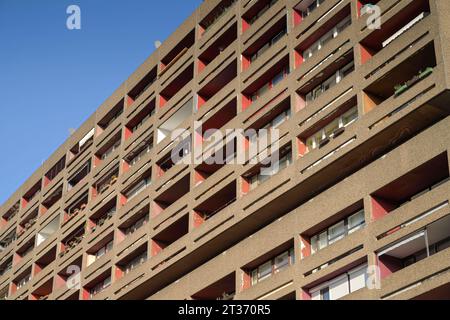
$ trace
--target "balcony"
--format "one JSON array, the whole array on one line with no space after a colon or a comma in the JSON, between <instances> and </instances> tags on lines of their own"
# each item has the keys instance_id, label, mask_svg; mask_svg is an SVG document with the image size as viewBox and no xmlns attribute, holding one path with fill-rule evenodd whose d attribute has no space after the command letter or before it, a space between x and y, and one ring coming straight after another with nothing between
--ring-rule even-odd
<instances>
[{"instance_id":1,"label":"balcony","mask_svg":"<svg viewBox=\"0 0 450 320\"><path fill-rule=\"evenodd\" d=\"M450 248L450 217L448 215L426 226L420 230L401 239L391 244L377 252L378 264L380 268L380 275L382 280L387 278L392 274L409 267L440 252Z\"/></svg>"},{"instance_id":2,"label":"balcony","mask_svg":"<svg viewBox=\"0 0 450 320\"><path fill-rule=\"evenodd\" d=\"M156 109L156 101L157 100L153 99L148 103L126 124L125 129L125 140L132 138L137 132L140 128L146 126L147 122L154 116Z\"/></svg>"},{"instance_id":3,"label":"balcony","mask_svg":"<svg viewBox=\"0 0 450 320\"><path fill-rule=\"evenodd\" d=\"M447 155L444 154L432 159L403 176L398 178L385 186L372 193L372 218L376 220L380 219L392 212L398 208L403 206L417 198L445 183L450 178L449 173Z\"/></svg>"},{"instance_id":4,"label":"balcony","mask_svg":"<svg viewBox=\"0 0 450 320\"><path fill-rule=\"evenodd\" d=\"M61 185L57 187L55 191L54 191L49 195L42 201L42 205L40 210L40 214L43 215L49 211L54 205L62 199L63 191L63 185Z\"/></svg>"},{"instance_id":5,"label":"balcony","mask_svg":"<svg viewBox=\"0 0 450 320\"><path fill-rule=\"evenodd\" d=\"M113 218L116 213L116 198L113 198L113 199L109 201L90 217L88 222L89 228L90 233L95 233L95 232L100 230L104 226Z\"/></svg>"},{"instance_id":6,"label":"balcony","mask_svg":"<svg viewBox=\"0 0 450 320\"><path fill-rule=\"evenodd\" d=\"M87 191L76 200L71 203L65 210L62 225L65 226L66 224L77 216L81 216L85 211L86 210L89 198L88 192Z\"/></svg>"},{"instance_id":7,"label":"balcony","mask_svg":"<svg viewBox=\"0 0 450 320\"><path fill-rule=\"evenodd\" d=\"M217 300L226 301L233 300L236 292L236 277L235 273L233 273L223 278L194 294L191 298L194 300Z\"/></svg>"},{"instance_id":8,"label":"balcony","mask_svg":"<svg viewBox=\"0 0 450 320\"><path fill-rule=\"evenodd\" d=\"M84 222L82 225L78 227L62 240L61 245L61 251L58 256L60 257L58 258L64 258L62 257L67 256L72 252L74 252L84 239L85 237L85 229Z\"/></svg>"},{"instance_id":9,"label":"balcony","mask_svg":"<svg viewBox=\"0 0 450 320\"><path fill-rule=\"evenodd\" d=\"M169 180L158 189L159 194L155 197L154 202L152 213L152 217L154 218L173 205L190 191L190 175L188 174L176 181ZM173 180L177 179L174 176Z\"/></svg>"},{"instance_id":10,"label":"balcony","mask_svg":"<svg viewBox=\"0 0 450 320\"><path fill-rule=\"evenodd\" d=\"M384 102L390 100L395 99L402 95L427 77L432 74L436 65L436 57L433 43L429 43L424 47L420 49L412 56L395 67L385 75L367 87L364 91L364 112L369 112Z\"/></svg>"},{"instance_id":11,"label":"balcony","mask_svg":"<svg viewBox=\"0 0 450 320\"><path fill-rule=\"evenodd\" d=\"M104 132L109 129L116 120L120 118L123 113L124 109L124 101L123 99L118 103L97 123L96 136L97 137L99 137ZM103 139L98 139L101 140Z\"/></svg>"},{"instance_id":12,"label":"balcony","mask_svg":"<svg viewBox=\"0 0 450 320\"><path fill-rule=\"evenodd\" d=\"M75 163L75 160L79 158L87 150L93 145L95 130L95 128L94 128L88 132L84 137L69 150L67 167Z\"/></svg>"},{"instance_id":13,"label":"balcony","mask_svg":"<svg viewBox=\"0 0 450 320\"><path fill-rule=\"evenodd\" d=\"M222 53L237 39L237 25L238 24L234 23L224 32L208 47L198 56L198 72L200 73L209 65L219 57L221 57Z\"/></svg>"},{"instance_id":14,"label":"balcony","mask_svg":"<svg viewBox=\"0 0 450 320\"><path fill-rule=\"evenodd\" d=\"M128 98L127 106L129 107L137 101L157 79L157 68L155 67L147 73L133 88L128 94Z\"/></svg>"},{"instance_id":15,"label":"balcony","mask_svg":"<svg viewBox=\"0 0 450 320\"><path fill-rule=\"evenodd\" d=\"M93 184L92 188L93 198L97 198L102 196L102 195L106 194L107 191L112 189L117 182L118 181L119 173L119 164L117 164L110 169L104 174Z\"/></svg>"},{"instance_id":16,"label":"balcony","mask_svg":"<svg viewBox=\"0 0 450 320\"><path fill-rule=\"evenodd\" d=\"M216 192L200 204L194 208L194 225L197 227L205 222L236 201L237 197L236 192L236 181L233 181L224 187L220 190Z\"/></svg>"},{"instance_id":17,"label":"balcony","mask_svg":"<svg viewBox=\"0 0 450 320\"><path fill-rule=\"evenodd\" d=\"M193 106L193 100L192 98L185 103L174 113L162 124L157 128L157 144L161 143L164 140L171 137L173 131L177 128L188 118L192 115L194 111Z\"/></svg>"},{"instance_id":18,"label":"balcony","mask_svg":"<svg viewBox=\"0 0 450 320\"><path fill-rule=\"evenodd\" d=\"M69 192L76 187L79 183L83 182L86 177L91 171L91 160L88 160L79 170L71 176L68 180L67 192Z\"/></svg>"},{"instance_id":19,"label":"balcony","mask_svg":"<svg viewBox=\"0 0 450 320\"><path fill-rule=\"evenodd\" d=\"M152 257L156 256L167 248L172 244L187 234L189 230L189 215L185 215L160 232L152 238L151 243L151 253Z\"/></svg>"},{"instance_id":20,"label":"balcony","mask_svg":"<svg viewBox=\"0 0 450 320\"><path fill-rule=\"evenodd\" d=\"M66 163L66 157L64 156L45 174L44 179L44 188L48 187L54 180L56 178L57 178L60 173L65 169Z\"/></svg>"},{"instance_id":21,"label":"balcony","mask_svg":"<svg viewBox=\"0 0 450 320\"><path fill-rule=\"evenodd\" d=\"M220 4L213 9L200 23L200 36L205 36L208 31L214 27L215 24L233 8L237 1L238 0L223 0Z\"/></svg>"}]
</instances>

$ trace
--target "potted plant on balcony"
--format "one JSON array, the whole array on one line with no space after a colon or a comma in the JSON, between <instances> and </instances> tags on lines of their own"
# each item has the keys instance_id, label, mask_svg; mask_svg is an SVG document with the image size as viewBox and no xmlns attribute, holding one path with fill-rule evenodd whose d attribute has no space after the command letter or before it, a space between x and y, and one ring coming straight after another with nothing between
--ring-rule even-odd
<instances>
[{"instance_id":1,"label":"potted plant on balcony","mask_svg":"<svg viewBox=\"0 0 450 320\"><path fill-rule=\"evenodd\" d=\"M430 75L433 71L434 69L432 67L428 67L424 70L419 72L419 77L421 80L425 78Z\"/></svg>"},{"instance_id":2,"label":"potted plant on balcony","mask_svg":"<svg viewBox=\"0 0 450 320\"><path fill-rule=\"evenodd\" d=\"M395 92L395 96L398 96L404 92L408 89L408 86L405 84L401 85L396 85L394 88Z\"/></svg>"}]
</instances>

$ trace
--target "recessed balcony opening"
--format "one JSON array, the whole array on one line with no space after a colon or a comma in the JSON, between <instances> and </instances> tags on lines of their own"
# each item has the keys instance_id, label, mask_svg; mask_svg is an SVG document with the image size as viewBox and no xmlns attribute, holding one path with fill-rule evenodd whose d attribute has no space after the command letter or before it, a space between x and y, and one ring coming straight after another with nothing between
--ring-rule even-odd
<instances>
[{"instance_id":1,"label":"recessed balcony opening","mask_svg":"<svg viewBox=\"0 0 450 320\"><path fill-rule=\"evenodd\" d=\"M91 172L91 160L88 160L81 168L77 170L77 172L72 175L68 180L68 184L67 191L70 191L80 183L84 181L85 177Z\"/></svg>"},{"instance_id":2,"label":"recessed balcony opening","mask_svg":"<svg viewBox=\"0 0 450 320\"><path fill-rule=\"evenodd\" d=\"M59 229L60 223L60 217L58 216L51 221L42 228L38 233L36 237L36 246L38 246L45 242L48 239Z\"/></svg>"},{"instance_id":3,"label":"recessed balcony opening","mask_svg":"<svg viewBox=\"0 0 450 320\"><path fill-rule=\"evenodd\" d=\"M152 238L152 246L151 250L152 256L155 256L188 233L189 229L189 215L185 215L177 221L162 231Z\"/></svg>"},{"instance_id":4,"label":"recessed balcony opening","mask_svg":"<svg viewBox=\"0 0 450 320\"><path fill-rule=\"evenodd\" d=\"M106 290L111 286L112 282L111 274L111 270L108 270L93 280L86 287L85 285L83 296L83 300L89 300L94 299L100 294Z\"/></svg>"},{"instance_id":5,"label":"recessed balcony opening","mask_svg":"<svg viewBox=\"0 0 450 320\"><path fill-rule=\"evenodd\" d=\"M95 167L99 166L102 163L106 160L116 151L120 149L121 143L121 133L120 131L114 135L108 142L99 149L95 155L94 162Z\"/></svg>"},{"instance_id":6,"label":"recessed balcony opening","mask_svg":"<svg viewBox=\"0 0 450 320\"><path fill-rule=\"evenodd\" d=\"M9 258L0 265L0 277L1 277L7 273L11 270L12 270L13 262L13 258L12 256Z\"/></svg>"},{"instance_id":7,"label":"recessed balcony opening","mask_svg":"<svg viewBox=\"0 0 450 320\"><path fill-rule=\"evenodd\" d=\"M381 279L385 278L389 275L421 261L446 249L450 248L450 215L428 225L423 229L396 242L383 249L377 253Z\"/></svg>"},{"instance_id":8,"label":"recessed balcony opening","mask_svg":"<svg viewBox=\"0 0 450 320\"><path fill-rule=\"evenodd\" d=\"M95 182L92 189L94 198L100 196L113 189L115 184L117 183L119 175L119 164L118 164L111 168L111 169Z\"/></svg>"},{"instance_id":9,"label":"recessed balcony opening","mask_svg":"<svg viewBox=\"0 0 450 320\"><path fill-rule=\"evenodd\" d=\"M41 272L42 271L52 263L56 260L57 249L55 245L53 248L52 248L46 253L36 261L34 271L35 269L35 275Z\"/></svg>"},{"instance_id":10,"label":"recessed balcony opening","mask_svg":"<svg viewBox=\"0 0 450 320\"><path fill-rule=\"evenodd\" d=\"M337 300L359 290L366 288L368 281L367 263L356 267L313 288L304 290L308 296L312 300Z\"/></svg>"},{"instance_id":11,"label":"recessed balcony opening","mask_svg":"<svg viewBox=\"0 0 450 320\"><path fill-rule=\"evenodd\" d=\"M275 23L272 27L246 49L242 54L243 71L245 70L260 57L273 46L279 42L287 33L287 21L286 17L283 17Z\"/></svg>"},{"instance_id":12,"label":"recessed balcony opening","mask_svg":"<svg viewBox=\"0 0 450 320\"><path fill-rule=\"evenodd\" d=\"M365 63L383 49L391 44L398 38L428 16L430 13L430 8L428 0L420 0L412 2L412 4L406 7L398 14L393 18L387 21L383 22L381 29L376 29L360 43L361 47L362 63Z\"/></svg>"},{"instance_id":13,"label":"recessed balcony opening","mask_svg":"<svg viewBox=\"0 0 450 320\"><path fill-rule=\"evenodd\" d=\"M128 103L128 107L135 101L139 99L140 95L141 97L149 87L156 81L157 77L157 67L154 67L153 69L148 72L128 94L129 99Z\"/></svg>"},{"instance_id":14,"label":"recessed balcony opening","mask_svg":"<svg viewBox=\"0 0 450 320\"><path fill-rule=\"evenodd\" d=\"M213 43L205 50L199 55L198 62L199 73L208 65L213 61L234 42L237 38L237 23L235 23L227 30Z\"/></svg>"},{"instance_id":15,"label":"recessed balcony opening","mask_svg":"<svg viewBox=\"0 0 450 320\"><path fill-rule=\"evenodd\" d=\"M294 26L296 26L299 24L309 16L321 6L327 0L302 0L296 5L295 5L293 9L294 15Z\"/></svg>"},{"instance_id":16,"label":"recessed balcony opening","mask_svg":"<svg viewBox=\"0 0 450 320\"><path fill-rule=\"evenodd\" d=\"M93 143L95 131L95 128L93 128L74 146L70 149L68 157L69 163L70 164L89 148Z\"/></svg>"},{"instance_id":17,"label":"recessed balcony opening","mask_svg":"<svg viewBox=\"0 0 450 320\"><path fill-rule=\"evenodd\" d=\"M168 153L164 156L156 163L158 172L158 176L161 177L174 166L177 165L183 164L183 158L190 156L192 148L192 141L191 143L192 138L190 136L180 142Z\"/></svg>"},{"instance_id":18,"label":"recessed balcony opening","mask_svg":"<svg viewBox=\"0 0 450 320\"><path fill-rule=\"evenodd\" d=\"M84 222L83 224L70 233L70 234L63 239L61 243L61 251L58 257L62 257L78 247L85 237L85 229Z\"/></svg>"},{"instance_id":19,"label":"recessed balcony opening","mask_svg":"<svg viewBox=\"0 0 450 320\"><path fill-rule=\"evenodd\" d=\"M242 269L244 273L243 289L247 289L258 284L266 280L282 271L286 268L293 265L295 263L294 242L291 240L265 254L246 265Z\"/></svg>"},{"instance_id":20,"label":"recessed balcony opening","mask_svg":"<svg viewBox=\"0 0 450 320\"><path fill-rule=\"evenodd\" d=\"M365 113L369 112L388 99L392 97L396 98L408 91L412 87L432 74L434 69L436 66L436 57L433 42L431 42L424 47L418 50L417 52L387 74L372 84L364 90L363 95L364 109Z\"/></svg>"},{"instance_id":21,"label":"recessed balcony opening","mask_svg":"<svg viewBox=\"0 0 450 320\"><path fill-rule=\"evenodd\" d=\"M74 201L67 207L66 208L64 213L63 224L64 224L71 220L76 216L85 212L88 202L89 198L87 190L83 195L81 195L78 199Z\"/></svg>"},{"instance_id":22,"label":"recessed balcony opening","mask_svg":"<svg viewBox=\"0 0 450 320\"><path fill-rule=\"evenodd\" d=\"M260 99L264 99L264 96L274 88L288 76L289 72L289 57L287 56L283 58L259 78L250 85L242 92L243 96L243 108L244 110L254 103Z\"/></svg>"},{"instance_id":23,"label":"recessed balcony opening","mask_svg":"<svg viewBox=\"0 0 450 320\"><path fill-rule=\"evenodd\" d=\"M324 24L322 28L318 29L316 32L306 39L295 49L296 67L300 66L304 62L310 59L319 53L322 49L327 48L328 43L339 36L342 33L351 25L351 20L350 7L347 6ZM331 57L327 57L328 60Z\"/></svg>"},{"instance_id":24,"label":"recessed balcony opening","mask_svg":"<svg viewBox=\"0 0 450 320\"><path fill-rule=\"evenodd\" d=\"M170 118L157 128L157 142L158 144L166 138L171 136L172 132L177 128L187 119L192 115L194 110L193 107L193 99L188 100L182 107L169 117Z\"/></svg>"},{"instance_id":25,"label":"recessed balcony opening","mask_svg":"<svg viewBox=\"0 0 450 320\"><path fill-rule=\"evenodd\" d=\"M248 171L242 176L242 195L247 195L250 191L254 190L265 182L269 180L274 175L288 167L292 162L292 152L291 145L289 144L284 146L277 150L278 154L278 158L277 162L266 164L260 163L252 168Z\"/></svg>"},{"instance_id":26,"label":"recessed balcony opening","mask_svg":"<svg viewBox=\"0 0 450 320\"><path fill-rule=\"evenodd\" d=\"M194 45L195 39L195 30L193 30L187 34L165 57L161 59L161 71L167 69L171 66L187 52L189 48L190 48Z\"/></svg>"},{"instance_id":27,"label":"recessed balcony opening","mask_svg":"<svg viewBox=\"0 0 450 320\"><path fill-rule=\"evenodd\" d=\"M218 20L232 9L237 0L223 0L201 21L199 25L200 29L200 37L202 36L215 25Z\"/></svg>"},{"instance_id":28,"label":"recessed balcony opening","mask_svg":"<svg viewBox=\"0 0 450 320\"><path fill-rule=\"evenodd\" d=\"M87 266L89 266L107 254L113 249L114 243L114 233L112 232L98 242L88 250L87 251Z\"/></svg>"},{"instance_id":29,"label":"recessed balcony opening","mask_svg":"<svg viewBox=\"0 0 450 320\"><path fill-rule=\"evenodd\" d=\"M147 243L145 243L135 250L130 254L126 257L120 260L116 265L116 275L117 279L124 277L129 274L140 266L144 264L148 260L148 256Z\"/></svg>"},{"instance_id":30,"label":"recessed balcony opening","mask_svg":"<svg viewBox=\"0 0 450 320\"><path fill-rule=\"evenodd\" d=\"M420 295L410 300L417 300L421 301L428 300L450 300L450 283L449 283L438 286L438 287ZM1 301L1 297L0 295L0 299Z\"/></svg>"},{"instance_id":31,"label":"recessed balcony opening","mask_svg":"<svg viewBox=\"0 0 450 320\"><path fill-rule=\"evenodd\" d=\"M152 99L137 115L126 124L125 129L125 138L126 140L130 138L136 131L147 123L147 122L155 113L156 100Z\"/></svg>"},{"instance_id":32,"label":"recessed balcony opening","mask_svg":"<svg viewBox=\"0 0 450 320\"><path fill-rule=\"evenodd\" d=\"M301 260L311 255L313 255L339 241L364 228L366 225L365 213L363 201L361 200L344 209L306 231L300 236L301 240Z\"/></svg>"},{"instance_id":33,"label":"recessed balcony opening","mask_svg":"<svg viewBox=\"0 0 450 320\"><path fill-rule=\"evenodd\" d=\"M43 283L40 287L33 291L31 295L33 301L34 300L47 300L52 292L53 292L53 278L52 278L47 281Z\"/></svg>"},{"instance_id":34,"label":"recessed balcony opening","mask_svg":"<svg viewBox=\"0 0 450 320\"><path fill-rule=\"evenodd\" d=\"M17 239L21 238L22 236L36 224L38 218L39 212L38 208L36 208L33 210L19 222L19 224L17 234Z\"/></svg>"},{"instance_id":35,"label":"recessed balcony opening","mask_svg":"<svg viewBox=\"0 0 450 320\"><path fill-rule=\"evenodd\" d=\"M227 103L220 109L215 112L215 114L210 117L202 123L201 130L197 130L197 134L202 140L207 138L211 135L205 133L209 130L211 132L222 129L226 124L236 117L237 113L237 100L238 99L234 98ZM208 116L209 111L202 117L205 118Z\"/></svg>"},{"instance_id":36,"label":"recessed balcony opening","mask_svg":"<svg viewBox=\"0 0 450 320\"><path fill-rule=\"evenodd\" d=\"M273 129L277 129L284 123L290 119L291 115L291 107L290 100L291 99L287 98L280 103L269 109L264 108L250 118L256 120L249 129L259 130L264 129L268 130Z\"/></svg>"},{"instance_id":37,"label":"recessed balcony opening","mask_svg":"<svg viewBox=\"0 0 450 320\"><path fill-rule=\"evenodd\" d=\"M44 187L48 186L64 169L66 164L66 157L64 156L45 174L44 179Z\"/></svg>"},{"instance_id":38,"label":"recessed balcony opening","mask_svg":"<svg viewBox=\"0 0 450 320\"><path fill-rule=\"evenodd\" d=\"M139 163L141 159L153 150L153 139L154 141L153 133L145 138L138 144L133 148L131 152L126 155L124 159L125 163L124 166L124 170L125 172L132 168Z\"/></svg>"},{"instance_id":39,"label":"recessed balcony opening","mask_svg":"<svg viewBox=\"0 0 450 320\"><path fill-rule=\"evenodd\" d=\"M132 235L136 232L142 228L146 226L149 221L150 215L150 205L146 205L143 209L140 210L135 214L119 226L118 238L118 242L122 241L126 238Z\"/></svg>"},{"instance_id":40,"label":"recessed balcony opening","mask_svg":"<svg viewBox=\"0 0 450 320\"><path fill-rule=\"evenodd\" d=\"M16 233L16 229L14 229L5 236L0 240L0 253L4 251L10 247L16 239L17 238Z\"/></svg>"},{"instance_id":41,"label":"recessed balcony opening","mask_svg":"<svg viewBox=\"0 0 450 320\"><path fill-rule=\"evenodd\" d=\"M151 169L143 173L139 176L135 178L134 177L134 182L133 182L122 192L122 196L121 203L123 205L131 200L136 197L143 192L150 186L152 182Z\"/></svg>"},{"instance_id":42,"label":"recessed balcony opening","mask_svg":"<svg viewBox=\"0 0 450 320\"><path fill-rule=\"evenodd\" d=\"M297 91L298 97L298 104L301 106L300 109L314 103L318 99L327 92L336 86L354 71L355 67L353 57L353 50L349 50L334 63L314 77L304 85Z\"/></svg>"},{"instance_id":43,"label":"recessed balcony opening","mask_svg":"<svg viewBox=\"0 0 450 320\"><path fill-rule=\"evenodd\" d=\"M2 215L2 220L0 224L1 228L2 227L5 225L15 217L16 217L19 212L20 208L20 202L18 201L9 209Z\"/></svg>"},{"instance_id":44,"label":"recessed balcony opening","mask_svg":"<svg viewBox=\"0 0 450 320\"><path fill-rule=\"evenodd\" d=\"M322 119L302 133L299 137L299 148L300 156L303 156L314 150L323 148L346 131L348 127L359 119L356 97L354 97L339 107L331 114Z\"/></svg>"},{"instance_id":45,"label":"recessed balcony opening","mask_svg":"<svg viewBox=\"0 0 450 320\"><path fill-rule=\"evenodd\" d=\"M445 153L436 157L381 188L372 194L372 205L373 219L376 220L381 218L398 208L434 189L450 179L447 154Z\"/></svg>"},{"instance_id":46,"label":"recessed balcony opening","mask_svg":"<svg viewBox=\"0 0 450 320\"><path fill-rule=\"evenodd\" d=\"M58 202L62 197L63 193L63 185L61 185L53 192L42 202L41 213L41 214L45 214L48 210L52 208L54 204Z\"/></svg>"},{"instance_id":47,"label":"recessed balcony opening","mask_svg":"<svg viewBox=\"0 0 450 320\"><path fill-rule=\"evenodd\" d=\"M90 217L88 223L90 228L90 232L92 233L96 231L96 230L100 228L113 218L117 210L116 203L117 202L116 198L114 198L109 201L100 209L94 214Z\"/></svg>"},{"instance_id":48,"label":"recessed balcony opening","mask_svg":"<svg viewBox=\"0 0 450 320\"><path fill-rule=\"evenodd\" d=\"M98 123L97 126L97 136L101 134L104 131L117 119L121 116L124 110L124 101L123 99L113 107Z\"/></svg>"},{"instance_id":49,"label":"recessed balcony opening","mask_svg":"<svg viewBox=\"0 0 450 320\"><path fill-rule=\"evenodd\" d=\"M195 184L198 185L203 182L210 177L215 173L225 166L225 164L218 164L212 163L214 164L209 164L205 162L202 163L195 168Z\"/></svg>"},{"instance_id":50,"label":"recessed balcony opening","mask_svg":"<svg viewBox=\"0 0 450 320\"><path fill-rule=\"evenodd\" d=\"M24 194L22 202L22 208L24 208L31 202L39 197L41 192L41 181L39 181L27 192Z\"/></svg>"},{"instance_id":51,"label":"recessed balcony opening","mask_svg":"<svg viewBox=\"0 0 450 320\"><path fill-rule=\"evenodd\" d=\"M175 183L171 185L163 192L157 196L154 200L154 209L153 213L155 217L156 216L176 202L177 200L181 198L189 192L190 188L190 175L188 174ZM170 179L166 184L173 183ZM163 186L160 188L162 189L165 187Z\"/></svg>"},{"instance_id":52,"label":"recessed balcony opening","mask_svg":"<svg viewBox=\"0 0 450 320\"><path fill-rule=\"evenodd\" d=\"M243 31L244 32L252 25L263 15L279 1L277 0L262 0L258 1L255 1L253 5L242 15Z\"/></svg>"},{"instance_id":53,"label":"recessed balcony opening","mask_svg":"<svg viewBox=\"0 0 450 320\"><path fill-rule=\"evenodd\" d=\"M0 290L0 301L4 301L8 299L9 289L9 285L7 285L7 286L1 289Z\"/></svg>"},{"instance_id":54,"label":"recessed balcony opening","mask_svg":"<svg viewBox=\"0 0 450 320\"><path fill-rule=\"evenodd\" d=\"M55 289L59 289L63 287L74 289L78 283L77 278L81 276L79 272L83 270L82 266L83 262L83 258L80 256L70 263L70 268L65 268L56 274L55 279Z\"/></svg>"},{"instance_id":55,"label":"recessed balcony opening","mask_svg":"<svg viewBox=\"0 0 450 320\"><path fill-rule=\"evenodd\" d=\"M24 271L18 276L13 280L12 285L12 290L11 290L13 294L15 293L27 285L31 280L32 276L31 271L31 267L30 267Z\"/></svg>"},{"instance_id":56,"label":"recessed balcony opening","mask_svg":"<svg viewBox=\"0 0 450 320\"><path fill-rule=\"evenodd\" d=\"M229 300L233 300L236 292L236 276L234 272L212 284L198 292L194 294L191 298L194 300L222 300L226 301Z\"/></svg>"},{"instance_id":57,"label":"recessed balcony opening","mask_svg":"<svg viewBox=\"0 0 450 320\"><path fill-rule=\"evenodd\" d=\"M222 211L236 201L236 181L233 181L223 188L211 196L198 206L194 208L195 227L200 225Z\"/></svg>"},{"instance_id":58,"label":"recessed balcony opening","mask_svg":"<svg viewBox=\"0 0 450 320\"><path fill-rule=\"evenodd\" d=\"M198 110L209 100L217 93L229 83L237 76L237 63L235 59L231 64L230 64L198 91Z\"/></svg>"},{"instance_id":59,"label":"recessed balcony opening","mask_svg":"<svg viewBox=\"0 0 450 320\"><path fill-rule=\"evenodd\" d=\"M29 256L31 254L35 247L35 240L36 239L32 238L25 243L17 250L14 264L16 265L25 258Z\"/></svg>"},{"instance_id":60,"label":"recessed balcony opening","mask_svg":"<svg viewBox=\"0 0 450 320\"><path fill-rule=\"evenodd\" d=\"M164 107L170 100L174 96L181 90L193 79L194 71L194 64L192 63L185 69L169 84L160 92L160 108Z\"/></svg>"}]
</instances>

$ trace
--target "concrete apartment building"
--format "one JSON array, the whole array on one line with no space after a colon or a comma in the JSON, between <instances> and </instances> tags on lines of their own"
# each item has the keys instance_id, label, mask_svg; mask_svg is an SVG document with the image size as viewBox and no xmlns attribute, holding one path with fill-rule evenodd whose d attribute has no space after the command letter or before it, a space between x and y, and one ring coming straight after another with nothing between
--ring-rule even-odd
<instances>
[{"instance_id":1,"label":"concrete apartment building","mask_svg":"<svg viewBox=\"0 0 450 320\"><path fill-rule=\"evenodd\" d=\"M171 35L25 183L0 208L0 299L16 300L187 299L296 299L300 300L355 299L450 299L450 157L450 0L207 0ZM174 164L170 152L176 147L169 135L177 127L188 130L187 146L212 145L203 135L207 129L244 129L279 128L280 171L269 178L260 174L261 165L246 159L245 164L213 164L205 159L199 163ZM376 29L368 21L379 8L382 28ZM202 121L201 131L193 122ZM249 143L235 147L246 149Z\"/></svg>"}]
</instances>

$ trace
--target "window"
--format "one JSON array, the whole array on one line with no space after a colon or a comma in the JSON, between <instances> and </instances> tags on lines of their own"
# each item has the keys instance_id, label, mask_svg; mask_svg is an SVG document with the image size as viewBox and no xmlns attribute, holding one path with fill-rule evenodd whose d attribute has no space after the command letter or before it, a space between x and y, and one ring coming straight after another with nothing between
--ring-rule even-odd
<instances>
[{"instance_id":1,"label":"window","mask_svg":"<svg viewBox=\"0 0 450 320\"><path fill-rule=\"evenodd\" d=\"M354 269L349 271L344 274L321 285L317 287L310 290L311 300L336 300L356 291L366 287L367 275L366 271L368 266L365 264Z\"/></svg>"},{"instance_id":2,"label":"window","mask_svg":"<svg viewBox=\"0 0 450 320\"><path fill-rule=\"evenodd\" d=\"M336 242L344 238L348 235L364 227L365 223L365 218L364 209L356 213L337 223L323 231L311 237L311 254L315 254L315 253Z\"/></svg>"},{"instance_id":3,"label":"window","mask_svg":"<svg viewBox=\"0 0 450 320\"><path fill-rule=\"evenodd\" d=\"M296 9L300 11L303 18L305 18L312 14L316 9L320 7L320 5L326 0L309 0L305 1L301 1L301 7L296 7L298 8Z\"/></svg>"},{"instance_id":4,"label":"window","mask_svg":"<svg viewBox=\"0 0 450 320\"><path fill-rule=\"evenodd\" d=\"M73 188L79 183L90 173L91 167L91 162L89 161L85 163L82 168L77 171L70 179L69 177L68 186L68 191L69 191Z\"/></svg>"},{"instance_id":5,"label":"window","mask_svg":"<svg viewBox=\"0 0 450 320\"><path fill-rule=\"evenodd\" d=\"M295 260L294 252L294 248L292 248L284 252L272 259L268 261L251 271L251 280L252 286L268 278L277 273L286 267L293 264Z\"/></svg>"},{"instance_id":6,"label":"window","mask_svg":"<svg viewBox=\"0 0 450 320\"><path fill-rule=\"evenodd\" d=\"M276 4L278 0L272 0L260 10L258 12L254 17L250 19L249 23L250 25L254 23L266 12L275 4Z\"/></svg>"},{"instance_id":7,"label":"window","mask_svg":"<svg viewBox=\"0 0 450 320\"><path fill-rule=\"evenodd\" d=\"M113 246L113 240L112 240L98 250L95 254L95 258L96 260L100 258L112 250Z\"/></svg>"},{"instance_id":8,"label":"window","mask_svg":"<svg viewBox=\"0 0 450 320\"><path fill-rule=\"evenodd\" d=\"M254 102L264 95L266 93L271 90L271 89L285 78L286 78L289 72L288 68L284 68L284 69L274 76L271 81L265 84L252 95L251 96L251 101Z\"/></svg>"},{"instance_id":9,"label":"window","mask_svg":"<svg viewBox=\"0 0 450 320\"><path fill-rule=\"evenodd\" d=\"M127 274L142 264L146 261L147 261L147 252L144 252L140 254L128 263L125 267L125 274Z\"/></svg>"},{"instance_id":10,"label":"window","mask_svg":"<svg viewBox=\"0 0 450 320\"><path fill-rule=\"evenodd\" d=\"M17 290L18 290L25 286L31 279L31 273L30 273L26 275L22 278L17 281L16 286L17 286Z\"/></svg>"},{"instance_id":11,"label":"window","mask_svg":"<svg viewBox=\"0 0 450 320\"><path fill-rule=\"evenodd\" d=\"M316 53L322 49L329 41L335 38L351 24L351 18L352 17L348 16L346 18L339 23L332 29L322 36L319 40L314 43L307 49L303 51L303 57L304 61L305 61L311 58Z\"/></svg>"},{"instance_id":12,"label":"window","mask_svg":"<svg viewBox=\"0 0 450 320\"><path fill-rule=\"evenodd\" d=\"M144 146L140 151L138 151L137 155L136 155L131 159L129 163L130 167L132 167L142 159L147 153L151 152L153 145L150 141L149 143Z\"/></svg>"},{"instance_id":13,"label":"window","mask_svg":"<svg viewBox=\"0 0 450 320\"><path fill-rule=\"evenodd\" d=\"M107 289L111 284L111 276L109 276L89 290L91 299L92 298L96 295Z\"/></svg>"},{"instance_id":14,"label":"window","mask_svg":"<svg viewBox=\"0 0 450 320\"><path fill-rule=\"evenodd\" d=\"M265 44L250 57L250 61L253 62L256 60L262 55L270 48L274 45L287 33L286 29L284 29L281 31L273 37L270 41Z\"/></svg>"},{"instance_id":15,"label":"window","mask_svg":"<svg viewBox=\"0 0 450 320\"><path fill-rule=\"evenodd\" d=\"M107 159L110 155L120 147L121 143L120 139L119 139L101 155L101 159L103 160Z\"/></svg>"},{"instance_id":16,"label":"window","mask_svg":"<svg viewBox=\"0 0 450 320\"><path fill-rule=\"evenodd\" d=\"M0 277L7 273L8 272L12 269L12 265L13 261L12 257L8 259L4 264L0 266Z\"/></svg>"},{"instance_id":17,"label":"window","mask_svg":"<svg viewBox=\"0 0 450 320\"><path fill-rule=\"evenodd\" d=\"M325 143L331 139L337 137L343 131L340 131L350 125L358 119L358 110L356 105L349 110L337 118L335 119L324 128L320 130L311 136L306 140L306 145L309 151L319 148Z\"/></svg>"},{"instance_id":18,"label":"window","mask_svg":"<svg viewBox=\"0 0 450 320\"><path fill-rule=\"evenodd\" d=\"M322 94L341 82L343 78L350 74L354 69L354 62L352 61L339 70L332 76L319 85L306 95L306 102L307 104L319 98Z\"/></svg>"},{"instance_id":19,"label":"window","mask_svg":"<svg viewBox=\"0 0 450 320\"><path fill-rule=\"evenodd\" d=\"M126 227L125 234L127 236L132 234L135 232L143 226L149 221L149 216L148 214L138 220L131 226L127 228Z\"/></svg>"},{"instance_id":20,"label":"window","mask_svg":"<svg viewBox=\"0 0 450 320\"><path fill-rule=\"evenodd\" d=\"M135 197L148 187L151 183L151 178L149 177L142 179L129 190L124 194L128 201L134 198Z\"/></svg>"}]
</instances>

